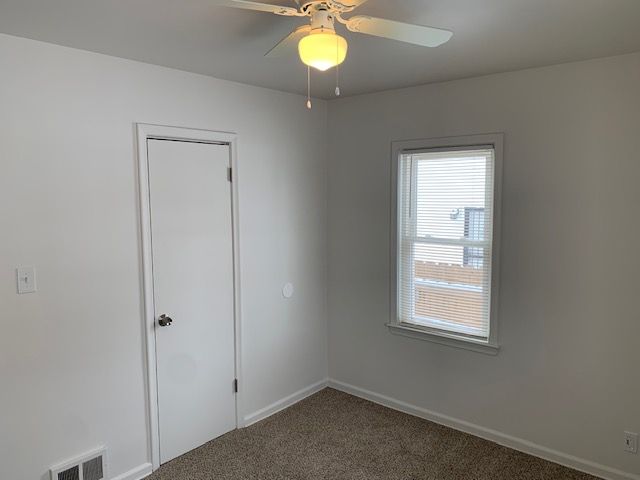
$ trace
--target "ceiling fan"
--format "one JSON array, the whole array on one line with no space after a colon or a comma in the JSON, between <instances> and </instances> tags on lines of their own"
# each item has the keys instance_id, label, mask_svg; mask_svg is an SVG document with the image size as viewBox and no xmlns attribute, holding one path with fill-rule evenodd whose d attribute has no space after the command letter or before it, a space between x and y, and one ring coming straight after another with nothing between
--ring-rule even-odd
<instances>
[{"instance_id":1,"label":"ceiling fan","mask_svg":"<svg viewBox=\"0 0 640 480\"><path fill-rule=\"evenodd\" d=\"M271 13L282 16L295 17L310 17L310 23L298 27L267 52L264 56L273 57L291 53L297 48L300 59L308 68L308 91L310 84L310 74L309 67L322 71L338 66L345 60L348 47L346 39L336 33L335 26L336 21L352 32L376 36L427 47L436 47L448 41L454 34L450 31L426 26L410 24L363 15L351 16L345 19L342 15L349 14L368 0L295 0L298 8L270 4L246 0L223 0L221 5L230 7ZM310 97L308 93L307 107L311 108ZM335 94L339 95L340 91L337 83ZM336 67L336 79L338 70Z\"/></svg>"}]
</instances>

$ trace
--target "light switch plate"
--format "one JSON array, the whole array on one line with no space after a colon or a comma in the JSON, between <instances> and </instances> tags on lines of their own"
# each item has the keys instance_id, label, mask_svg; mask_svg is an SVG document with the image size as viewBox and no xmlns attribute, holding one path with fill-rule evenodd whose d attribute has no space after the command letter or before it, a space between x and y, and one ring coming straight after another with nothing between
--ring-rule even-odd
<instances>
[{"instance_id":1,"label":"light switch plate","mask_svg":"<svg viewBox=\"0 0 640 480\"><path fill-rule=\"evenodd\" d=\"M17 275L17 290L18 294L32 293L36 292L36 288L35 267L19 267L16 269Z\"/></svg>"}]
</instances>

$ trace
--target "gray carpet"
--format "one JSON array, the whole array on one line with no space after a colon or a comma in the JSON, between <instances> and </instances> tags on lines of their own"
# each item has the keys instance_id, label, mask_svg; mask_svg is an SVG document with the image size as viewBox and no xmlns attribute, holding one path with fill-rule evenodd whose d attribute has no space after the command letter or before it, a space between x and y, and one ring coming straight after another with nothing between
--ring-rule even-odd
<instances>
[{"instance_id":1,"label":"gray carpet","mask_svg":"<svg viewBox=\"0 0 640 480\"><path fill-rule=\"evenodd\" d=\"M332 389L327 388L295 405L252 426L226 434L164 465L147 479L156 480L315 480L323 479L352 480L529 480L565 479L570 480L595 480L593 477L406 414L401 413Z\"/></svg>"}]
</instances>

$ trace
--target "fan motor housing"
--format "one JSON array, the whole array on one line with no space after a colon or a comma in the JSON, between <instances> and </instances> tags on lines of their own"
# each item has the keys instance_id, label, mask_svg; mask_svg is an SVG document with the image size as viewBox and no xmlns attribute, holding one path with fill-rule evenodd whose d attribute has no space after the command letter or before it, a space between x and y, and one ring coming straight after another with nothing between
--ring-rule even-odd
<instances>
[{"instance_id":1,"label":"fan motor housing","mask_svg":"<svg viewBox=\"0 0 640 480\"><path fill-rule=\"evenodd\" d=\"M312 13L311 18L311 23L310 23L312 31L322 31L326 30L335 31L334 22L334 15L330 11L326 10L317 10Z\"/></svg>"},{"instance_id":2,"label":"fan motor housing","mask_svg":"<svg viewBox=\"0 0 640 480\"><path fill-rule=\"evenodd\" d=\"M339 13L347 13L353 11L356 7L343 5L340 1L334 0L314 0L302 3L300 7L300 11L308 15L312 15L315 11L322 10L330 11L330 12L338 14Z\"/></svg>"}]
</instances>

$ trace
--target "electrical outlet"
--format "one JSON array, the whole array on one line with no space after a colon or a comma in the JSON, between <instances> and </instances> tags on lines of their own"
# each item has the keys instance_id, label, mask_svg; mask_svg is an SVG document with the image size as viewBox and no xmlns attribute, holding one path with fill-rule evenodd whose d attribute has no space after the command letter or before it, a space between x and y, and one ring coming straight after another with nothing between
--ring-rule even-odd
<instances>
[{"instance_id":1,"label":"electrical outlet","mask_svg":"<svg viewBox=\"0 0 640 480\"><path fill-rule=\"evenodd\" d=\"M638 433L631 432L625 431L624 434L624 447L625 451L632 453L637 454L638 450Z\"/></svg>"}]
</instances>

